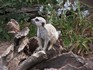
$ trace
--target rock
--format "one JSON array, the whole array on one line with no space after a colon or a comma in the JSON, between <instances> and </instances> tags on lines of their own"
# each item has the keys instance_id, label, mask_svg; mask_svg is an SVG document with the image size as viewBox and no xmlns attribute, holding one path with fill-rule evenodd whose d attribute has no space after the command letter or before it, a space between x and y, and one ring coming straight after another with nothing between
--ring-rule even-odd
<instances>
[{"instance_id":1,"label":"rock","mask_svg":"<svg viewBox=\"0 0 93 70\"><path fill-rule=\"evenodd\" d=\"M68 64L59 69L60 70L78 70L78 68L75 68L77 67L70 65L72 64Z\"/></svg>"},{"instance_id":2,"label":"rock","mask_svg":"<svg viewBox=\"0 0 93 70\"><path fill-rule=\"evenodd\" d=\"M75 53L70 52L69 53L65 53L58 56L54 57L51 59L41 63L41 64L36 65L36 67L31 70L34 70L36 69L41 70L93 70L93 58L84 58L74 54Z\"/></svg>"},{"instance_id":3,"label":"rock","mask_svg":"<svg viewBox=\"0 0 93 70\"><path fill-rule=\"evenodd\" d=\"M8 70L8 67L4 65L1 58L0 59L0 70Z\"/></svg>"},{"instance_id":4,"label":"rock","mask_svg":"<svg viewBox=\"0 0 93 70\"><path fill-rule=\"evenodd\" d=\"M88 69L90 68L90 70L93 69L93 60L88 60L84 66Z\"/></svg>"},{"instance_id":5,"label":"rock","mask_svg":"<svg viewBox=\"0 0 93 70\"><path fill-rule=\"evenodd\" d=\"M68 64L59 69L52 68L48 69L43 69L46 70L78 70L78 69L70 64Z\"/></svg>"},{"instance_id":6,"label":"rock","mask_svg":"<svg viewBox=\"0 0 93 70\"><path fill-rule=\"evenodd\" d=\"M89 7L92 7L93 9L93 0L78 0Z\"/></svg>"},{"instance_id":7,"label":"rock","mask_svg":"<svg viewBox=\"0 0 93 70\"><path fill-rule=\"evenodd\" d=\"M36 68L42 70L40 69L52 68L59 69L68 64L71 64L70 65L70 66L68 65L68 66L65 66L68 67L69 66L70 67L71 67L71 65L73 66L78 68L79 67L83 66L85 63L85 59L76 55L71 52L67 53L65 53L58 56L54 57L51 59L36 66Z\"/></svg>"}]
</instances>

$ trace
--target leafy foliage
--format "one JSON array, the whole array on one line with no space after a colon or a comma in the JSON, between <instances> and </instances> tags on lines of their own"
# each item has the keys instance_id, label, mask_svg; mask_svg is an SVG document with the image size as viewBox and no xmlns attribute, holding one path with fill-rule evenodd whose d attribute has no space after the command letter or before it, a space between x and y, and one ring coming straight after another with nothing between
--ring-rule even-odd
<instances>
[{"instance_id":1,"label":"leafy foliage","mask_svg":"<svg viewBox=\"0 0 93 70\"><path fill-rule=\"evenodd\" d=\"M93 43L93 24L86 19L86 17L83 17L82 13L81 15L80 3L76 4L77 10L75 11L71 9L69 11L67 10L63 11L63 12L60 16L60 18L57 14L57 10L55 9L57 9L64 6L64 5L67 0L63 0L63 3L62 0L1 0L0 3L0 9L0 13L4 12L4 10L10 7L10 8L13 7L16 9L18 9L22 7L23 6L28 6L26 7L30 6L29 7L34 4L40 4L45 8L41 8L41 11L38 13L42 16L46 17L48 21L49 22L50 22L59 30L61 30L62 34L62 39L64 43L65 48L70 48L69 50L73 51L78 54L86 53L85 54L89 53L89 51L93 51L90 48L89 44ZM12 13L10 14L12 15L0 17L0 40L4 39L6 40L7 38L7 40L11 39L11 36L7 33L6 26L5 28L6 24L4 23L7 23L10 18L14 18L20 22L21 27L25 26L24 25L23 22L24 24L25 18L29 17L27 15L23 13L19 14L15 14L16 12ZM30 29L29 37L30 35L30 37L35 35L36 31L35 27L32 25L30 25L29 27ZM67 15L67 11L68 12L72 13L69 15ZM46 15L43 15L43 13L46 13ZM77 0L76 0L77 2L79 1ZM3 10L1 10L2 9L3 7ZM68 7L67 9L69 9Z\"/></svg>"},{"instance_id":2,"label":"leafy foliage","mask_svg":"<svg viewBox=\"0 0 93 70\"><path fill-rule=\"evenodd\" d=\"M93 47L88 45L91 44L93 44L93 24L89 21L88 21L85 16L84 18L82 13L81 15L81 11L83 10L80 10L80 6L79 5L81 4L78 4L77 9L77 11L73 11L72 9L70 10L68 10L72 13L69 15L66 14L67 11L64 11L64 14L61 15L61 17L60 19L58 15L57 17L56 10L52 7L54 6L50 6L50 8L48 4L47 7L48 9L46 10L51 12L50 16L46 17L51 21L48 22L50 22L59 30L61 30L62 34L62 39L64 43L65 48L70 49L68 50L72 51L77 54L84 55L82 54L87 54L91 51L92 53L92 49L89 47Z\"/></svg>"}]
</instances>

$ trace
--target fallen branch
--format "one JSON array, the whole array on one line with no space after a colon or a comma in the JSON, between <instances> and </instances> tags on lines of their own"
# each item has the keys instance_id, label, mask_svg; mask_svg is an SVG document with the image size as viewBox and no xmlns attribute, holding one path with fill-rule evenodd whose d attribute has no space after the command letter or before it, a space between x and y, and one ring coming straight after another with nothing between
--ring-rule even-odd
<instances>
[{"instance_id":1,"label":"fallen branch","mask_svg":"<svg viewBox=\"0 0 93 70\"><path fill-rule=\"evenodd\" d=\"M27 70L28 68L32 68L37 64L47 59L46 54L44 51L40 51L36 53L35 53L31 56L29 57L18 66L17 70Z\"/></svg>"},{"instance_id":2,"label":"fallen branch","mask_svg":"<svg viewBox=\"0 0 93 70\"><path fill-rule=\"evenodd\" d=\"M52 49L51 50L44 52L45 51L41 51L34 53L25 60L19 65L18 66L16 70L27 70L27 69L35 67L36 65L49 59L53 58L53 57L58 55L59 53L59 51L54 51L56 50Z\"/></svg>"}]
</instances>

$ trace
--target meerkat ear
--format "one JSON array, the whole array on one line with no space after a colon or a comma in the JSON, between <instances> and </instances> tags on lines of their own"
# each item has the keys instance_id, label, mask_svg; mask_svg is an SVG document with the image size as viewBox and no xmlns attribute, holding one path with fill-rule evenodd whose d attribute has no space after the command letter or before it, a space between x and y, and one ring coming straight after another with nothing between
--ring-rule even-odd
<instances>
[{"instance_id":1,"label":"meerkat ear","mask_svg":"<svg viewBox=\"0 0 93 70\"><path fill-rule=\"evenodd\" d=\"M43 21L42 23L42 27L44 27L45 23Z\"/></svg>"}]
</instances>

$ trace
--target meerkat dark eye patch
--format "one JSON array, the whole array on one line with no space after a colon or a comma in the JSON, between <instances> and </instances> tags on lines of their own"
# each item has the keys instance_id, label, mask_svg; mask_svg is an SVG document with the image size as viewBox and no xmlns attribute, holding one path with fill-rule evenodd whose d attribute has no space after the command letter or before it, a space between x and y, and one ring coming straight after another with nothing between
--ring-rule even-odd
<instances>
[{"instance_id":1,"label":"meerkat dark eye patch","mask_svg":"<svg viewBox=\"0 0 93 70\"><path fill-rule=\"evenodd\" d=\"M40 20L36 18L35 21L39 21Z\"/></svg>"},{"instance_id":2,"label":"meerkat dark eye patch","mask_svg":"<svg viewBox=\"0 0 93 70\"><path fill-rule=\"evenodd\" d=\"M45 23L43 22L42 22L42 23L43 28Z\"/></svg>"}]
</instances>

